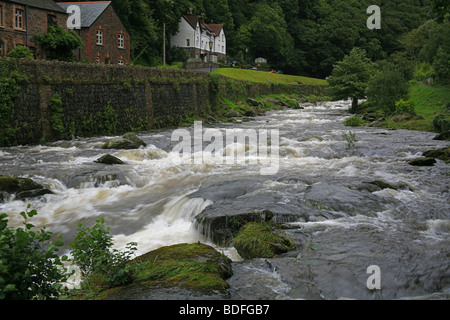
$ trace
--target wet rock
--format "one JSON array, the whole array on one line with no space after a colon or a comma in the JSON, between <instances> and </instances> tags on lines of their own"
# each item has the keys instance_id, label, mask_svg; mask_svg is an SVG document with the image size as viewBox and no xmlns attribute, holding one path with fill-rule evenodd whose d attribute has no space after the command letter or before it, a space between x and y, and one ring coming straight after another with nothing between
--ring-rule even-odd
<instances>
[{"instance_id":1,"label":"wet rock","mask_svg":"<svg viewBox=\"0 0 450 320\"><path fill-rule=\"evenodd\" d=\"M198 296L203 297L209 294L213 294L217 297L218 294L226 292L230 285L225 281L233 275L232 265L232 261L209 245L198 243L188 244L184 243L175 245L162 247L138 257L133 260L135 271L134 282L126 286L108 290L99 294L104 299L118 300L122 299L133 300L138 300L147 299L151 297L155 298L153 293L164 288L164 298L180 295L181 291L183 299L189 296Z\"/></svg>"},{"instance_id":2,"label":"wet rock","mask_svg":"<svg viewBox=\"0 0 450 320\"><path fill-rule=\"evenodd\" d=\"M450 139L450 129L449 131L443 132L434 137L433 140L444 140L449 141Z\"/></svg>"},{"instance_id":3,"label":"wet rock","mask_svg":"<svg viewBox=\"0 0 450 320\"><path fill-rule=\"evenodd\" d=\"M142 146L146 146L145 142L144 142L134 134L132 133L128 133L120 137L116 137L111 139L104 144L103 148L106 149L136 149Z\"/></svg>"},{"instance_id":4,"label":"wet rock","mask_svg":"<svg viewBox=\"0 0 450 320\"><path fill-rule=\"evenodd\" d=\"M417 158L410 161L409 162L410 165L417 166L433 166L436 162L436 160L434 158L430 157L425 157L423 158Z\"/></svg>"},{"instance_id":5,"label":"wet rock","mask_svg":"<svg viewBox=\"0 0 450 320\"><path fill-rule=\"evenodd\" d=\"M427 158L433 158L445 161L445 162L449 162L450 160L450 147L445 147L447 148L443 148L435 150L430 150L423 153L423 156Z\"/></svg>"},{"instance_id":6,"label":"wet rock","mask_svg":"<svg viewBox=\"0 0 450 320\"><path fill-rule=\"evenodd\" d=\"M117 164L124 164L124 162L118 158L109 154L105 154L107 155L104 155L98 159L93 162L110 165Z\"/></svg>"},{"instance_id":7,"label":"wet rock","mask_svg":"<svg viewBox=\"0 0 450 320\"><path fill-rule=\"evenodd\" d=\"M353 215L357 214L372 215L377 212L385 210L387 206L394 204L395 199L388 199L382 198L368 192L350 189L344 185L332 184L320 182L313 185L307 190L304 197L306 202L307 203L317 207L317 208L343 212L347 214ZM381 189L378 185L377 187Z\"/></svg>"},{"instance_id":8,"label":"wet rock","mask_svg":"<svg viewBox=\"0 0 450 320\"><path fill-rule=\"evenodd\" d=\"M29 178L20 178L16 177L0 176L0 202L3 202L8 195L15 195L15 198L20 200L29 198L33 198L41 196L48 194L53 194L53 192L45 188L41 185L35 182Z\"/></svg>"},{"instance_id":9,"label":"wet rock","mask_svg":"<svg viewBox=\"0 0 450 320\"><path fill-rule=\"evenodd\" d=\"M262 103L261 102L251 98L249 98L246 100L249 105L257 107L260 106L262 106Z\"/></svg>"}]
</instances>

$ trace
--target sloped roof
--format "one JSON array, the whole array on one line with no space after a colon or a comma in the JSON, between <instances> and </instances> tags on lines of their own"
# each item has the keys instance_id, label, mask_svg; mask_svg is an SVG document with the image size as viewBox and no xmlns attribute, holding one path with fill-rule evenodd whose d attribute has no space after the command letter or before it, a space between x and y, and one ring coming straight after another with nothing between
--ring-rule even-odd
<instances>
[{"instance_id":1,"label":"sloped roof","mask_svg":"<svg viewBox=\"0 0 450 320\"><path fill-rule=\"evenodd\" d=\"M10 0L10 2L17 3L23 5L27 5L31 7L57 12L65 12L63 13L67 12L64 10L57 4L52 0Z\"/></svg>"},{"instance_id":2,"label":"sloped roof","mask_svg":"<svg viewBox=\"0 0 450 320\"><path fill-rule=\"evenodd\" d=\"M200 27L212 33L214 33L218 37L223 27L223 24L208 24L204 22L203 16L193 15L195 14L185 14L187 15L183 15L183 17L190 25L193 29L196 29L197 25L198 22L200 26Z\"/></svg>"},{"instance_id":3,"label":"sloped roof","mask_svg":"<svg viewBox=\"0 0 450 320\"><path fill-rule=\"evenodd\" d=\"M223 24L208 24L209 27L216 36L219 36L221 31L223 28Z\"/></svg>"},{"instance_id":4,"label":"sloped roof","mask_svg":"<svg viewBox=\"0 0 450 320\"><path fill-rule=\"evenodd\" d=\"M56 3L60 6L65 10L71 5L76 5L80 8L81 14L81 28L89 28L98 18L106 9L111 3L111 1L94 1L92 2L72 2Z\"/></svg>"}]
</instances>

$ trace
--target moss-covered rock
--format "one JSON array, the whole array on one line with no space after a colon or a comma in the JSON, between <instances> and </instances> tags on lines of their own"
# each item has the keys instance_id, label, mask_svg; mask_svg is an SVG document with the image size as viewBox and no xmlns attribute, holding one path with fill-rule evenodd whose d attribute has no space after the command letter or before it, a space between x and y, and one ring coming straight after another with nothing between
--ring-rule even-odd
<instances>
[{"instance_id":1,"label":"moss-covered rock","mask_svg":"<svg viewBox=\"0 0 450 320\"><path fill-rule=\"evenodd\" d=\"M128 285L114 288L99 292L95 295L100 299L140 299L143 297L151 296L153 290L168 289L173 288L176 293L181 289L185 292L192 291L194 296L200 292L206 294L215 294L225 292L229 285L226 281L233 273L231 265L231 260L210 246L200 243L188 244L184 243L175 245L162 247L138 257L133 260L131 266L134 270L132 283Z\"/></svg>"},{"instance_id":2,"label":"moss-covered rock","mask_svg":"<svg viewBox=\"0 0 450 320\"><path fill-rule=\"evenodd\" d=\"M288 252L293 249L293 243L288 239L275 233L274 232L274 224L270 222L252 222L243 226L238 234L233 241L233 245L236 249L241 257L246 259L259 258L271 258L279 254Z\"/></svg>"},{"instance_id":3,"label":"moss-covered rock","mask_svg":"<svg viewBox=\"0 0 450 320\"><path fill-rule=\"evenodd\" d=\"M450 162L450 147L447 147L443 148L435 150L430 150L423 153L423 155L424 157L433 158L445 161L446 163Z\"/></svg>"},{"instance_id":4,"label":"moss-covered rock","mask_svg":"<svg viewBox=\"0 0 450 320\"><path fill-rule=\"evenodd\" d=\"M133 133L128 133L126 134L125 134L121 137L115 137L106 142L103 146L104 149L136 149L142 146L146 146L146 143L138 137Z\"/></svg>"},{"instance_id":5,"label":"moss-covered rock","mask_svg":"<svg viewBox=\"0 0 450 320\"><path fill-rule=\"evenodd\" d=\"M409 162L410 165L417 166L433 166L436 162L436 160L434 158L430 157L424 157L422 158L417 158L410 161Z\"/></svg>"},{"instance_id":6,"label":"moss-covered rock","mask_svg":"<svg viewBox=\"0 0 450 320\"><path fill-rule=\"evenodd\" d=\"M0 198L0 202L4 201L5 197L5 194L14 195L16 199L22 200L22 199L38 197L47 194L52 194L53 192L45 188L41 185L35 182L29 178L23 178L4 176L0 176L0 194L2 194Z\"/></svg>"}]
</instances>

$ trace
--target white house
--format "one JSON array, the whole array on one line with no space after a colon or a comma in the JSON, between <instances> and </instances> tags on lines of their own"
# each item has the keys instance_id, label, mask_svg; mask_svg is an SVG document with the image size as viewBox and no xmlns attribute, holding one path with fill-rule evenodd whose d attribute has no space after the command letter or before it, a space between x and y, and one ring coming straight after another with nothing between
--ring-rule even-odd
<instances>
[{"instance_id":1,"label":"white house","mask_svg":"<svg viewBox=\"0 0 450 320\"><path fill-rule=\"evenodd\" d=\"M219 60L225 60L226 56L226 36L224 31L223 24L206 24L204 21L203 15L198 16L188 12L187 14L182 16L179 25L179 30L176 35L172 35L170 40L171 46L176 46L184 48L189 52L191 61L217 62Z\"/></svg>"}]
</instances>

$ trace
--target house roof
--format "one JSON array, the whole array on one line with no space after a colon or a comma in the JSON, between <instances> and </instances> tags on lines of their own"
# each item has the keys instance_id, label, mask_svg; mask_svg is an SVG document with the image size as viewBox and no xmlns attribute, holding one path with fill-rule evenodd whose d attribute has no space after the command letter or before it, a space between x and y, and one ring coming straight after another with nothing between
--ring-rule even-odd
<instances>
[{"instance_id":1,"label":"house roof","mask_svg":"<svg viewBox=\"0 0 450 320\"><path fill-rule=\"evenodd\" d=\"M196 29L197 25L198 22L200 26L200 27L210 32L215 34L218 37L223 27L223 24L208 24L204 22L203 16L200 16L192 14L185 14L187 15L183 15L183 17L190 25L193 29Z\"/></svg>"},{"instance_id":2,"label":"house roof","mask_svg":"<svg viewBox=\"0 0 450 320\"><path fill-rule=\"evenodd\" d=\"M10 0L10 2L17 3L23 5L27 5L31 7L47 10L57 12L66 13L66 11L55 3L53 0Z\"/></svg>"},{"instance_id":3,"label":"house roof","mask_svg":"<svg viewBox=\"0 0 450 320\"><path fill-rule=\"evenodd\" d=\"M111 3L111 1L94 1L92 2L72 2L56 3L60 6L65 10L71 5L76 5L80 8L81 18L81 28L89 28L98 18L106 9Z\"/></svg>"},{"instance_id":4,"label":"house roof","mask_svg":"<svg viewBox=\"0 0 450 320\"><path fill-rule=\"evenodd\" d=\"M216 36L219 36L221 31L223 28L223 24L208 24L209 27Z\"/></svg>"}]
</instances>

